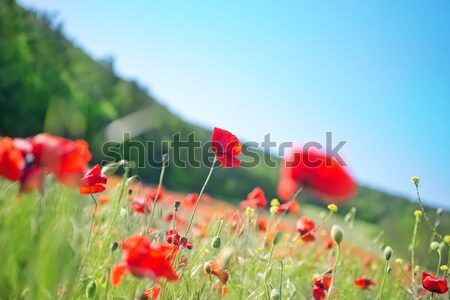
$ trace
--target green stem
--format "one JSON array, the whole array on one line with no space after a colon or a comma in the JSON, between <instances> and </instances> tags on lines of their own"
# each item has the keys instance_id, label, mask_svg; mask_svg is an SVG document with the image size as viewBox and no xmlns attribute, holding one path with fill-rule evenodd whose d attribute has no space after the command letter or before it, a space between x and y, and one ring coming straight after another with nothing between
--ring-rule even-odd
<instances>
[{"instance_id":1,"label":"green stem","mask_svg":"<svg viewBox=\"0 0 450 300\"><path fill-rule=\"evenodd\" d=\"M436 277L438 277L440 269L441 262L442 258L441 252L440 251L436 251L438 252L438 258L439 256L438 260L438 264L436 273Z\"/></svg>"},{"instance_id":2,"label":"green stem","mask_svg":"<svg viewBox=\"0 0 450 300\"><path fill-rule=\"evenodd\" d=\"M431 222L426 213L420 197L420 194L418 184L416 184L416 191L419 204L424 217L426 221L429 225L434 234L435 235L441 239L443 238L441 234L438 233L435 227Z\"/></svg>"},{"instance_id":3,"label":"green stem","mask_svg":"<svg viewBox=\"0 0 450 300\"><path fill-rule=\"evenodd\" d=\"M85 255L87 254L90 246L90 240L92 232L93 225L98 205L96 200L92 193L91 192L91 197L94 202L94 211L92 215L92 219L91 220L89 233L88 237L87 242L85 253Z\"/></svg>"},{"instance_id":4,"label":"green stem","mask_svg":"<svg viewBox=\"0 0 450 300\"><path fill-rule=\"evenodd\" d=\"M411 274L412 290L413 298L416 299L416 295L415 278L415 247L417 232L418 227L419 217L416 217L416 219L414 227L412 243L411 248L411 263L412 267L411 270Z\"/></svg>"},{"instance_id":5,"label":"green stem","mask_svg":"<svg viewBox=\"0 0 450 300\"><path fill-rule=\"evenodd\" d=\"M270 288L267 282L267 277L266 275L269 268L271 264L271 261L273 254L275 246L275 244L273 244L271 248L271 249L268 261L264 274L264 282L266 286L266 290L268 298L268 300L270 300Z\"/></svg>"},{"instance_id":6,"label":"green stem","mask_svg":"<svg viewBox=\"0 0 450 300\"><path fill-rule=\"evenodd\" d=\"M76 283L81 275L82 271L84 268L86 259L90 246L90 242L92 231L94 221L97 208L97 202L95 198L92 193L90 195L94 202L94 211L92 215L88 237L85 251L84 252L78 272L77 277Z\"/></svg>"},{"instance_id":7,"label":"green stem","mask_svg":"<svg viewBox=\"0 0 450 300\"><path fill-rule=\"evenodd\" d=\"M381 287L380 285L380 290L378 295L377 296L376 300L381 300L382 298L383 291L387 275L388 271L388 260L386 260L385 263L385 268L383 277Z\"/></svg>"},{"instance_id":8,"label":"green stem","mask_svg":"<svg viewBox=\"0 0 450 300\"><path fill-rule=\"evenodd\" d=\"M101 255L105 252L105 247L109 246L107 242L110 236L112 228L114 225L119 214L121 200L123 196L125 188L127 175L128 177L129 168L125 168L125 170L122 181L121 188L117 197L117 193L114 200L118 199L117 200L117 202L113 216L113 217L106 231L104 241L100 251L99 252L95 261L94 266L95 268L99 262Z\"/></svg>"},{"instance_id":9,"label":"green stem","mask_svg":"<svg viewBox=\"0 0 450 300\"><path fill-rule=\"evenodd\" d=\"M337 249L337 256L335 262L333 266L332 275L332 279L330 287L328 291L328 293L326 299L329 299L335 284L336 270L339 262L341 249L340 246L340 244L338 244Z\"/></svg>"},{"instance_id":10,"label":"green stem","mask_svg":"<svg viewBox=\"0 0 450 300\"><path fill-rule=\"evenodd\" d=\"M189 232L195 215L197 208L205 189L208 182L209 181L213 171L214 167L215 164L217 160L217 156L215 156L209 172L207 177L203 185L197 200L190 218L190 220L188 224L188 226L184 235L186 238Z\"/></svg>"},{"instance_id":11,"label":"green stem","mask_svg":"<svg viewBox=\"0 0 450 300\"><path fill-rule=\"evenodd\" d=\"M159 196L165 171L166 165L166 164L167 163L163 162L158 185L156 194L152 204L151 211L151 213L147 229L147 234L151 233L150 232L153 219L155 211L156 204Z\"/></svg>"},{"instance_id":12,"label":"green stem","mask_svg":"<svg viewBox=\"0 0 450 300\"><path fill-rule=\"evenodd\" d=\"M281 260L277 260L273 262L271 266L272 267L275 263L279 262L281 266L280 273L280 284L279 288L280 298L281 300L282 291L283 275L284 265L282 261Z\"/></svg>"},{"instance_id":13,"label":"green stem","mask_svg":"<svg viewBox=\"0 0 450 300\"><path fill-rule=\"evenodd\" d=\"M288 202L293 201L296 199L296 198L300 193L303 189L303 186L299 188L290 199Z\"/></svg>"}]
</instances>

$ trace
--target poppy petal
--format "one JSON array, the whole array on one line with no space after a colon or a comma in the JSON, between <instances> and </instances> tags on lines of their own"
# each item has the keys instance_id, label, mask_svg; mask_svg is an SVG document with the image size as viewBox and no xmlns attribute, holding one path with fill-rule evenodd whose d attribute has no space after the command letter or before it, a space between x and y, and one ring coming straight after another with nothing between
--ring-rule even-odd
<instances>
[{"instance_id":1,"label":"poppy petal","mask_svg":"<svg viewBox=\"0 0 450 300\"><path fill-rule=\"evenodd\" d=\"M110 277L111 284L115 287L119 285L127 271L128 271L128 267L124 264L120 264L113 268L113 269L111 273L111 279Z\"/></svg>"}]
</instances>

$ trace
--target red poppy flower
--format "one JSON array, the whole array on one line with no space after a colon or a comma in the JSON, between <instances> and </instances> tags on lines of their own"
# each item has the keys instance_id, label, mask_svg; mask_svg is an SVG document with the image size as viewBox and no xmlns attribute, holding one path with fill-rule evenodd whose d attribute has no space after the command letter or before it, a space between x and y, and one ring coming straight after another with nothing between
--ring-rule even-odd
<instances>
[{"instance_id":1,"label":"red poppy flower","mask_svg":"<svg viewBox=\"0 0 450 300\"><path fill-rule=\"evenodd\" d=\"M80 191L80 195L83 194L91 194L101 192L105 190L107 188L103 185L107 183L107 177L101 174L101 170L99 165L97 164L92 169L88 170L81 180L79 189Z\"/></svg>"},{"instance_id":2,"label":"red poppy flower","mask_svg":"<svg viewBox=\"0 0 450 300\"><path fill-rule=\"evenodd\" d=\"M261 231L266 231L267 229L268 224L267 220L262 218L258 218L258 229Z\"/></svg>"},{"instance_id":3,"label":"red poppy flower","mask_svg":"<svg viewBox=\"0 0 450 300\"><path fill-rule=\"evenodd\" d=\"M327 275L322 275L316 274L313 279L314 285L319 286L319 287L324 289L327 290L330 288L332 281L332 277Z\"/></svg>"},{"instance_id":4,"label":"red poppy flower","mask_svg":"<svg viewBox=\"0 0 450 300\"><path fill-rule=\"evenodd\" d=\"M448 284L446 279L437 277L432 273L428 273L424 272L422 274L422 284L425 289L431 292L433 292L439 294L443 294L447 292L448 290Z\"/></svg>"},{"instance_id":5,"label":"red poppy flower","mask_svg":"<svg viewBox=\"0 0 450 300\"><path fill-rule=\"evenodd\" d=\"M189 242L187 238L183 238L178 234L178 232L172 229L171 230L165 232L167 244L168 243L177 247L179 247L181 246L190 250L193 248L193 245ZM183 239L183 243L182 240L182 238Z\"/></svg>"},{"instance_id":6,"label":"red poppy flower","mask_svg":"<svg viewBox=\"0 0 450 300\"><path fill-rule=\"evenodd\" d=\"M325 292L326 290L327 292L331 285L332 280L332 276L320 275L315 275L313 279L314 284L313 287L312 292L314 299L315 300L323 300L326 296Z\"/></svg>"},{"instance_id":7,"label":"red poppy flower","mask_svg":"<svg viewBox=\"0 0 450 300\"><path fill-rule=\"evenodd\" d=\"M139 299L136 298L135 300L154 300L158 299L158 298L160 294L161 290L159 287L155 286L154 286L151 288L147 289Z\"/></svg>"},{"instance_id":8,"label":"red poppy flower","mask_svg":"<svg viewBox=\"0 0 450 300\"><path fill-rule=\"evenodd\" d=\"M317 227L313 220L306 216L302 216L304 217L299 218L297 222L296 227L297 231L301 234L301 239L305 242L311 242L315 240L315 234L313 230Z\"/></svg>"},{"instance_id":9,"label":"red poppy flower","mask_svg":"<svg viewBox=\"0 0 450 300\"><path fill-rule=\"evenodd\" d=\"M216 258L216 259L211 265L211 273L217 277L221 283L225 285L227 283L229 275L225 272L224 272L222 268L222 264L220 258Z\"/></svg>"},{"instance_id":10,"label":"red poppy flower","mask_svg":"<svg viewBox=\"0 0 450 300\"><path fill-rule=\"evenodd\" d=\"M167 222L172 222L175 217L176 224L184 225L185 223L186 222L184 217L183 217L179 214L175 214L175 216L173 212L169 213L164 216L164 220Z\"/></svg>"},{"instance_id":11,"label":"red poppy flower","mask_svg":"<svg viewBox=\"0 0 450 300\"><path fill-rule=\"evenodd\" d=\"M314 298L314 300L321 300L325 299L326 294L324 289L314 285L312 289L312 294Z\"/></svg>"},{"instance_id":12,"label":"red poppy flower","mask_svg":"<svg viewBox=\"0 0 450 300\"><path fill-rule=\"evenodd\" d=\"M294 150L290 157L284 160L281 167L281 174L278 186L278 194L281 199L287 200L292 197L299 187L304 186L309 188L316 192L322 198L328 202L332 200L334 202L339 201L343 202L352 196L356 191L357 186L353 179L334 157L329 157L325 154L313 149L309 151L305 152L301 150Z\"/></svg>"},{"instance_id":13,"label":"red poppy flower","mask_svg":"<svg viewBox=\"0 0 450 300\"><path fill-rule=\"evenodd\" d=\"M236 136L225 130L215 127L212 135L211 148L223 168L232 167L240 167L240 161L234 156L241 154L242 146L240 142Z\"/></svg>"},{"instance_id":14,"label":"red poppy flower","mask_svg":"<svg viewBox=\"0 0 450 300\"><path fill-rule=\"evenodd\" d=\"M330 238L328 238L324 243L324 248L329 249L331 249L333 247L334 243L334 241Z\"/></svg>"},{"instance_id":15,"label":"red poppy flower","mask_svg":"<svg viewBox=\"0 0 450 300\"><path fill-rule=\"evenodd\" d=\"M110 280L112 285L115 286L119 285L125 274L129 272L136 277L146 277L158 283L159 278L165 278L169 281L176 281L179 277L172 264L171 259L177 251L177 248L172 245L165 245L155 242L151 243L148 238L137 234L135 234L123 242L122 246L124 253L123 258L123 262L115 267L112 271Z\"/></svg>"},{"instance_id":16,"label":"red poppy flower","mask_svg":"<svg viewBox=\"0 0 450 300\"><path fill-rule=\"evenodd\" d=\"M16 181L20 180L22 170L25 166L25 159L22 154L20 150L14 146L13 139L7 137L0 139L0 176L1 176L11 181Z\"/></svg>"},{"instance_id":17,"label":"red poppy flower","mask_svg":"<svg viewBox=\"0 0 450 300\"><path fill-rule=\"evenodd\" d=\"M277 212L278 214L287 213L298 214L300 210L300 204L294 200L293 201L289 201L284 203L279 206Z\"/></svg>"},{"instance_id":18,"label":"red poppy flower","mask_svg":"<svg viewBox=\"0 0 450 300\"><path fill-rule=\"evenodd\" d=\"M370 287L375 285L375 284L372 280L368 279L364 276L361 277L355 280L355 282L354 282L356 286L364 290L366 290L370 289Z\"/></svg>"},{"instance_id":19,"label":"red poppy flower","mask_svg":"<svg viewBox=\"0 0 450 300\"><path fill-rule=\"evenodd\" d=\"M253 191L248 194L246 200L242 201L241 203L241 207L264 208L266 207L268 203L263 190L259 187L257 187L253 189Z\"/></svg>"},{"instance_id":20,"label":"red poppy flower","mask_svg":"<svg viewBox=\"0 0 450 300\"><path fill-rule=\"evenodd\" d=\"M185 202L188 207L194 207L198 199L198 194L196 193L191 193L187 195L186 196L184 200L184 204Z\"/></svg>"},{"instance_id":21,"label":"red poppy flower","mask_svg":"<svg viewBox=\"0 0 450 300\"><path fill-rule=\"evenodd\" d=\"M146 200L146 198L138 196L133 201L131 205L131 210L132 210L140 214L149 214L151 210L151 202Z\"/></svg>"},{"instance_id":22,"label":"red poppy flower","mask_svg":"<svg viewBox=\"0 0 450 300\"><path fill-rule=\"evenodd\" d=\"M155 199L157 195L158 191L158 186L153 187L155 188L147 189L147 190L145 195L148 201L153 202ZM163 199L165 194L165 190L163 186L162 185L159 189L159 192L157 201Z\"/></svg>"},{"instance_id":23,"label":"red poppy flower","mask_svg":"<svg viewBox=\"0 0 450 300\"><path fill-rule=\"evenodd\" d=\"M83 140L77 140L75 141L57 136L55 136L45 133L41 133L30 139L32 145L34 157L38 165L42 168L47 168L54 173L57 180L62 183L68 185L76 185L85 172L88 166L87 164L92 156L88 149L88 144Z\"/></svg>"}]
</instances>

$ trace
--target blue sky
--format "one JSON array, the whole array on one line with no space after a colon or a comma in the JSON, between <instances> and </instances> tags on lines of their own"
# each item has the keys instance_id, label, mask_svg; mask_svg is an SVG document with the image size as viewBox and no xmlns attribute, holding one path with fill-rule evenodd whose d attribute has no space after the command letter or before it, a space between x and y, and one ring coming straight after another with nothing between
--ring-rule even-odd
<instances>
[{"instance_id":1,"label":"blue sky","mask_svg":"<svg viewBox=\"0 0 450 300\"><path fill-rule=\"evenodd\" d=\"M414 188L409 179L414 175L420 176L423 198L428 204L450 208L449 180L450 154L450 31L450 1L254 1L117 1L19 0L24 5L56 13L68 36L95 58L114 56L116 69L124 77L136 79L149 88L151 93L173 111L188 120L210 128L216 126L228 129L244 140L261 141L268 132L275 142L291 141L297 143L312 141L325 142L325 132L332 131L335 142L348 141L340 153L344 156L352 172L361 183L396 194L414 197Z\"/></svg>"}]
</instances>

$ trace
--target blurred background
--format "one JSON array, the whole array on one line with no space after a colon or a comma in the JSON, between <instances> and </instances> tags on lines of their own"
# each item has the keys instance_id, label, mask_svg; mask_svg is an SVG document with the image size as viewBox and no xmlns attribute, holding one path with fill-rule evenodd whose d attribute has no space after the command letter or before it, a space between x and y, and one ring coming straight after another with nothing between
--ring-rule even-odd
<instances>
[{"instance_id":1,"label":"blurred background","mask_svg":"<svg viewBox=\"0 0 450 300\"><path fill-rule=\"evenodd\" d=\"M450 73L450 1L435 1L431 4L419 1L336 2L262 1L229 1L225 3L205 1L129 2L112 3L107 1L0 0L0 135L27 137L44 131L72 138L82 138L88 140L95 162L103 161L102 146L107 140L119 141L124 131L131 132L134 141L153 141L159 146L146 148L146 153L131 152L127 159L138 161L149 155L159 158L166 149L160 147L162 141L171 141L173 134L179 132L184 139L193 131L200 141L209 141L212 127L217 126L231 131L243 141L263 142L267 133L275 143L291 142L298 144L315 141L325 144L325 132L332 132L334 145L341 141L347 142L339 153L345 158L351 172L361 185L358 195L341 210L344 215L353 206L357 207L360 218L387 229L393 220L401 220L405 226L388 229L392 239L411 226L415 192L411 177L420 175L422 194L431 214L438 207L450 209L448 190L450 159L449 121ZM256 186L262 186L270 198L275 196L278 170L261 165L251 169L232 169L216 172L208 188L210 193L232 201L239 201ZM168 188L181 191L199 190L208 168L168 168L165 184ZM157 167L135 170L145 182L156 182L159 175ZM305 195L305 201L318 205L311 195ZM120 144L127 154L130 142Z\"/></svg>"}]
</instances>

